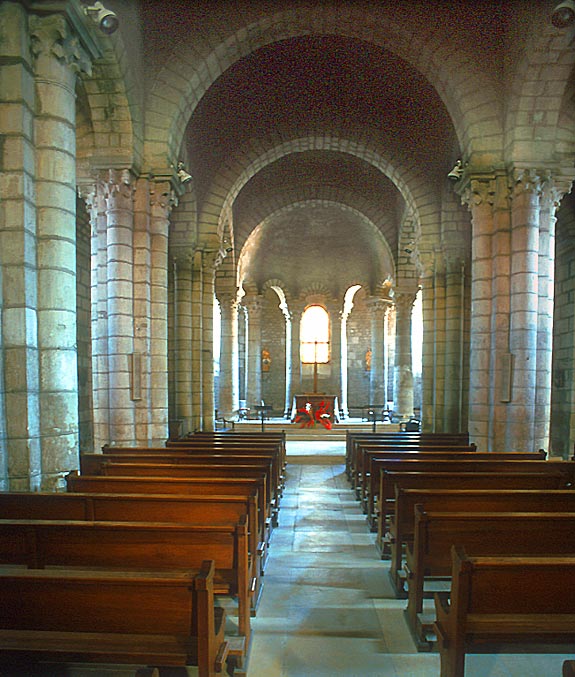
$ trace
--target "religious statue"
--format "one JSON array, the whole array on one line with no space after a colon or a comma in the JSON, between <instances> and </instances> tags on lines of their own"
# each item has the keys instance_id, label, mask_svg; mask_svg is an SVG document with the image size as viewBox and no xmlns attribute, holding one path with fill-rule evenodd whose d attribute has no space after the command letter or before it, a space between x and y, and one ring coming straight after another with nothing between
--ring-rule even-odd
<instances>
[{"instance_id":1,"label":"religious statue","mask_svg":"<svg viewBox=\"0 0 575 677\"><path fill-rule=\"evenodd\" d=\"M270 368L271 362L271 357L269 352L267 349L263 349L262 352L262 371L264 372L268 372Z\"/></svg>"},{"instance_id":2,"label":"religious statue","mask_svg":"<svg viewBox=\"0 0 575 677\"><path fill-rule=\"evenodd\" d=\"M371 369L372 352L370 348L366 351L365 358L365 367L366 371L370 371Z\"/></svg>"}]
</instances>

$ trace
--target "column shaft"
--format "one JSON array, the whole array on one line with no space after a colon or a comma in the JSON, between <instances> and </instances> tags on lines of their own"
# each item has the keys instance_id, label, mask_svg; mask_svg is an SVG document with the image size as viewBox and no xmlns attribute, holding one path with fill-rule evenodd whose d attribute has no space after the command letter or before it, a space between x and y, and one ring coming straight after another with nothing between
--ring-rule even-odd
<instances>
[{"instance_id":1,"label":"column shaft","mask_svg":"<svg viewBox=\"0 0 575 677\"><path fill-rule=\"evenodd\" d=\"M395 411L403 420L413 415L413 383L411 337L411 313L415 294L411 292L395 292L396 320L396 349L395 386L396 396Z\"/></svg>"},{"instance_id":2,"label":"column shaft","mask_svg":"<svg viewBox=\"0 0 575 677\"><path fill-rule=\"evenodd\" d=\"M3 123L2 183L10 189L2 193L2 217L0 221L0 378L0 490L37 490L41 488L42 467L39 422L39 363L37 321L36 218L34 179L36 171L34 159L34 124L35 94L31 55L27 48L27 15L23 5L15 3L0 3L0 117Z\"/></svg>"},{"instance_id":3,"label":"column shaft","mask_svg":"<svg viewBox=\"0 0 575 677\"><path fill-rule=\"evenodd\" d=\"M60 486L67 471L77 468L79 449L76 299L76 223L75 90L76 74L85 58L74 39L63 15L53 15L42 18L31 17L32 51L35 57L36 116L35 121L38 288L38 340L40 348L40 434L42 438L42 487L47 489Z\"/></svg>"}]
</instances>

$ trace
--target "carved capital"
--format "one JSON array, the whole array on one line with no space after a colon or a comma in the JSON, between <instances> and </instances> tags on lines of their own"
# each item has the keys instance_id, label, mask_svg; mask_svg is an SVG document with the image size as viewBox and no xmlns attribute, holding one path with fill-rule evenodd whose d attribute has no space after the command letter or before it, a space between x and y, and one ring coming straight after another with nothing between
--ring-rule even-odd
<instances>
[{"instance_id":1,"label":"carved capital","mask_svg":"<svg viewBox=\"0 0 575 677\"><path fill-rule=\"evenodd\" d=\"M568 170L567 172L563 171L559 171L555 173L549 172L545 175L542 181L541 199L543 203L543 207L555 211L559 206L562 199L567 193L571 192L575 178L575 170Z\"/></svg>"},{"instance_id":2,"label":"carved capital","mask_svg":"<svg viewBox=\"0 0 575 677\"><path fill-rule=\"evenodd\" d=\"M249 318L256 318L256 319L260 317L264 307L264 297L260 295L254 295L250 294L243 297L241 302L243 306L247 309Z\"/></svg>"},{"instance_id":3,"label":"carved capital","mask_svg":"<svg viewBox=\"0 0 575 677\"><path fill-rule=\"evenodd\" d=\"M42 63L42 59L54 59L59 63L69 67L72 73L76 74L82 72L91 75L91 61L89 56L82 46L79 39L72 31L63 14L54 14L43 17L34 15L30 17L30 23L31 51L35 61L36 74L42 76L50 75L49 67Z\"/></svg>"},{"instance_id":4,"label":"carved capital","mask_svg":"<svg viewBox=\"0 0 575 677\"><path fill-rule=\"evenodd\" d=\"M542 175L538 170L530 168L515 168L513 171L513 196L514 198L524 194L529 194L539 197L542 192L543 184Z\"/></svg>"},{"instance_id":5,"label":"carved capital","mask_svg":"<svg viewBox=\"0 0 575 677\"><path fill-rule=\"evenodd\" d=\"M471 210L475 207L487 205L492 206L495 204L496 196L496 186L495 181L491 178L474 178L472 177L466 189L462 195L462 203L467 205Z\"/></svg>"},{"instance_id":6,"label":"carved capital","mask_svg":"<svg viewBox=\"0 0 575 677\"><path fill-rule=\"evenodd\" d=\"M170 182L166 181L151 181L149 185L150 205L153 211L159 216L168 219L172 209L178 204L178 199L174 191Z\"/></svg>"},{"instance_id":7,"label":"carved capital","mask_svg":"<svg viewBox=\"0 0 575 677\"><path fill-rule=\"evenodd\" d=\"M108 209L131 209L133 205L133 198L136 187L136 185L130 170L126 169L122 170L110 169L105 176L103 183L104 194L107 204Z\"/></svg>"},{"instance_id":8,"label":"carved capital","mask_svg":"<svg viewBox=\"0 0 575 677\"><path fill-rule=\"evenodd\" d=\"M410 313L416 298L417 291L407 290L402 290L400 291L396 290L394 296L394 300L396 309L398 313L403 314Z\"/></svg>"}]
</instances>

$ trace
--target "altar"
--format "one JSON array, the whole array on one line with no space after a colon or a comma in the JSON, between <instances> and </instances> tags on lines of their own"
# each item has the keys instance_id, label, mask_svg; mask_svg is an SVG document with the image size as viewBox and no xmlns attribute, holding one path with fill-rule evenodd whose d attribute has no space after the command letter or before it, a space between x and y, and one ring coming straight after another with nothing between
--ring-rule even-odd
<instances>
[{"instance_id":1,"label":"altar","mask_svg":"<svg viewBox=\"0 0 575 677\"><path fill-rule=\"evenodd\" d=\"M307 394L296 394L293 399L291 415L291 421L294 422L298 415L298 410L304 409L309 402L314 413L320 410L329 416L331 423L339 422L339 410L338 397L335 395L331 395L320 393L309 393Z\"/></svg>"}]
</instances>

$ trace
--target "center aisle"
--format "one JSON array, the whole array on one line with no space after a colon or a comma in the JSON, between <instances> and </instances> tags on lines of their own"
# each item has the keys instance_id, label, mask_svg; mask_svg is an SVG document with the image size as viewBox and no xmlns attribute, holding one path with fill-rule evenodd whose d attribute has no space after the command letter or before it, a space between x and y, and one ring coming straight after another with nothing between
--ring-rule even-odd
<instances>
[{"instance_id":1,"label":"center aisle","mask_svg":"<svg viewBox=\"0 0 575 677\"><path fill-rule=\"evenodd\" d=\"M280 513L280 525L273 534L264 581L264 590L257 617L253 619L253 637L247 677L300 677L318 675L401 677L408 675L439 675L438 655L418 655L403 619L404 600L395 600L388 582L386 564L380 560L363 514L349 487L345 473L343 443L336 449L312 442L318 456L302 455L300 447L291 455L288 441L287 482Z\"/></svg>"},{"instance_id":2,"label":"center aisle","mask_svg":"<svg viewBox=\"0 0 575 677\"><path fill-rule=\"evenodd\" d=\"M344 466L345 443L288 442L287 482L281 505L279 527L274 530L264 581L264 589L257 616L253 621L253 634L247 677L307 677L340 675L346 677L439 677L440 667L438 653L418 653L407 628L403 613L407 601L395 599L388 578L388 562L381 560L361 509L349 487ZM466 677L540 677L544 675L561 675L562 661L570 656L556 655L468 655L466 662Z\"/></svg>"}]
</instances>

